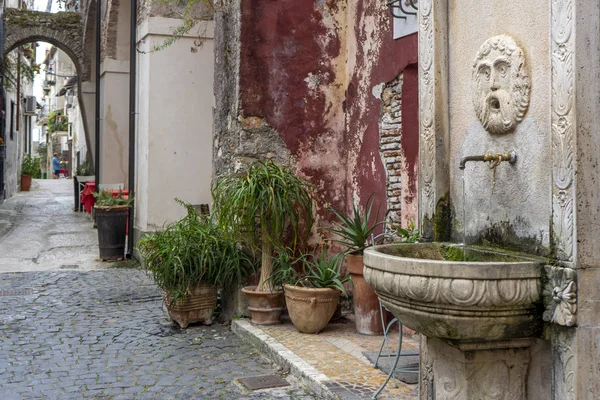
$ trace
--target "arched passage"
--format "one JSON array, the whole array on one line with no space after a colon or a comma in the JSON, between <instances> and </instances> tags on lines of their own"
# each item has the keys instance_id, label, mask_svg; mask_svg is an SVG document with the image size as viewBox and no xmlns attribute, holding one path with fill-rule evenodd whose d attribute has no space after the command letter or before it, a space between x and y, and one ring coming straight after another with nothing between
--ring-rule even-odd
<instances>
[{"instance_id":1,"label":"arched passage","mask_svg":"<svg viewBox=\"0 0 600 400\"><path fill-rule=\"evenodd\" d=\"M5 35L4 44L4 55L21 45L34 42L47 42L54 45L66 53L74 63L78 76L78 90L82 95L82 82L91 81L91 63L90 56L86 57L82 40L83 34L83 26L80 13L74 12L68 12L50 13L8 8L3 14ZM90 123L89 112L93 114L94 110L86 110L86 101L80 101L83 120L85 138L88 145L87 159L93 163L94 156L93 151L92 130L94 126Z\"/></svg>"},{"instance_id":2,"label":"arched passage","mask_svg":"<svg viewBox=\"0 0 600 400\"><path fill-rule=\"evenodd\" d=\"M38 41L43 41L55 45L68 54L74 62L82 81L89 80L89 65L84 64L82 37L83 31L80 14L75 12L48 13L18 9L7 9L4 13L4 21L5 41L4 48L6 54L22 44Z\"/></svg>"}]
</instances>

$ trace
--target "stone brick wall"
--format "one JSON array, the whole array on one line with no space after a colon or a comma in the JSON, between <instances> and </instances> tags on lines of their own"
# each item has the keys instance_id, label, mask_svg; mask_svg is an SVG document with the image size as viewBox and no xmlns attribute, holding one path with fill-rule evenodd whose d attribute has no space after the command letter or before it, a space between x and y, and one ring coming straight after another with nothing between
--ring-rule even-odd
<instances>
[{"instance_id":1,"label":"stone brick wall","mask_svg":"<svg viewBox=\"0 0 600 400\"><path fill-rule=\"evenodd\" d=\"M34 41L45 41L57 46L71 57L78 71L82 77L82 81L88 80L90 67L83 62L82 34L83 30L79 13L71 12L48 13L16 9L7 9L4 14L5 53L9 52L17 46Z\"/></svg>"},{"instance_id":2,"label":"stone brick wall","mask_svg":"<svg viewBox=\"0 0 600 400\"><path fill-rule=\"evenodd\" d=\"M384 86L381 98L382 102L382 113L380 121L380 130L379 149L385 169L386 179L386 197L387 201L386 228L388 232L395 231L401 226L402 198L402 174L403 162L401 141L402 135L402 95L403 73L400 73L398 77Z\"/></svg>"},{"instance_id":3,"label":"stone brick wall","mask_svg":"<svg viewBox=\"0 0 600 400\"><path fill-rule=\"evenodd\" d=\"M120 1L118 0L111 0L106 2L106 11L105 16L102 22L101 49L101 59L102 61L107 58L116 59L116 50L118 37L117 36L117 29Z\"/></svg>"}]
</instances>

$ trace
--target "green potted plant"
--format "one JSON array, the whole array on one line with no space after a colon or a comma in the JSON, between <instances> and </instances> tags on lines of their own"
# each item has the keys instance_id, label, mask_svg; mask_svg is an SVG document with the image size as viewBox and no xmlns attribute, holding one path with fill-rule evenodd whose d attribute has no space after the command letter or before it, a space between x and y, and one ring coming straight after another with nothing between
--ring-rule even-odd
<instances>
[{"instance_id":1,"label":"green potted plant","mask_svg":"<svg viewBox=\"0 0 600 400\"><path fill-rule=\"evenodd\" d=\"M24 154L21 169L21 191L29 191L30 189L32 178L37 175L40 169L40 157L33 157L29 154Z\"/></svg>"},{"instance_id":2,"label":"green potted plant","mask_svg":"<svg viewBox=\"0 0 600 400\"><path fill-rule=\"evenodd\" d=\"M287 238L294 248L299 239L310 232L313 222L313 208L312 185L289 170L276 164L270 160L258 162L252 165L244 172L225 175L214 181L211 189L218 221L225 230L235 233L241 241L255 251L261 251L261 271L258 285L245 287L241 290L247 297L253 324L277 324L284 307L283 292L274 287L269 279L272 272L272 259L274 246L283 247Z\"/></svg>"},{"instance_id":3,"label":"green potted plant","mask_svg":"<svg viewBox=\"0 0 600 400\"><path fill-rule=\"evenodd\" d=\"M345 292L344 284L350 277L342 277L341 268L344 257L344 253L339 253L332 256L328 254L328 246L322 246L319 256L315 253L309 254L304 254L299 257L294 257L286 250L280 251L274 261L274 270L271 278L274 283L283 285L287 308L291 321L299 332L306 333L318 333L326 326L336 310L341 293ZM301 264L300 272L295 264Z\"/></svg>"},{"instance_id":4,"label":"green potted plant","mask_svg":"<svg viewBox=\"0 0 600 400\"><path fill-rule=\"evenodd\" d=\"M340 238L331 240L346 246L346 254L347 267L353 283L353 304L356 328L358 333L369 335L379 335L383 333L383 329L378 298L373 289L363 278L363 250L368 246L375 229L384 222L378 221L379 209L376 216L372 219L373 197L372 194L367 200L364 211L354 204L351 217L331 208L337 219L332 228L326 228Z\"/></svg>"},{"instance_id":5,"label":"green potted plant","mask_svg":"<svg viewBox=\"0 0 600 400\"><path fill-rule=\"evenodd\" d=\"M129 208L132 200L120 190L116 194L111 190L103 190L98 193L94 193L95 201L94 207L95 219L98 232L100 259L104 261L114 261L123 259L125 247L127 231L127 224Z\"/></svg>"},{"instance_id":6,"label":"green potted plant","mask_svg":"<svg viewBox=\"0 0 600 400\"><path fill-rule=\"evenodd\" d=\"M48 116L47 125L49 133L58 132L68 132L68 116L63 114L61 110L56 110L51 112Z\"/></svg>"},{"instance_id":7,"label":"green potted plant","mask_svg":"<svg viewBox=\"0 0 600 400\"><path fill-rule=\"evenodd\" d=\"M171 319L185 329L192 322L212 323L212 317L217 301L217 288L236 279L243 280L251 269L250 259L239 249L235 238L221 231L210 216L202 215L191 205L176 199L177 202L186 208L188 214L178 221L167 226L162 230L147 235L138 241L137 245L145 268L150 271L156 284L164 291L165 303Z\"/></svg>"}]
</instances>

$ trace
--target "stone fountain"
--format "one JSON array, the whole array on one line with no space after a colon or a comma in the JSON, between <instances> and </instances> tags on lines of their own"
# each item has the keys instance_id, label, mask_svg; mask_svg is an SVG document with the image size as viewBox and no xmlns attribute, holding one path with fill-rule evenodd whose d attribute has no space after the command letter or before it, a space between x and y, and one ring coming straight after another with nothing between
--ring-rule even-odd
<instances>
[{"instance_id":1,"label":"stone fountain","mask_svg":"<svg viewBox=\"0 0 600 400\"><path fill-rule=\"evenodd\" d=\"M600 399L600 186L600 1L578 0L481 1L423 0L419 2L419 106L420 110L419 209L422 243L378 246L365 251L365 278L374 288L381 300L405 325L422 333L421 354L421 399L454 399L559 400Z\"/></svg>"}]
</instances>

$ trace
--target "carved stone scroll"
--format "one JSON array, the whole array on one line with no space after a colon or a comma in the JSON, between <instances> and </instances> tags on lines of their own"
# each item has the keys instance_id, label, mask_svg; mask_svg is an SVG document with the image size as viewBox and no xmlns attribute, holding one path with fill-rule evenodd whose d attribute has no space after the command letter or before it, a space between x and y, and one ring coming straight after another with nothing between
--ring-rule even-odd
<instances>
[{"instance_id":1,"label":"carved stone scroll","mask_svg":"<svg viewBox=\"0 0 600 400\"><path fill-rule=\"evenodd\" d=\"M552 86L551 97L552 111L551 115L552 145L552 224L554 256L561 261L574 262L574 230L575 212L574 204L575 188L574 180L575 162L575 117L574 104L575 100L574 73L574 10L572 0L552 0L551 13L551 72Z\"/></svg>"},{"instance_id":2,"label":"carved stone scroll","mask_svg":"<svg viewBox=\"0 0 600 400\"><path fill-rule=\"evenodd\" d=\"M420 96L419 103L420 134L419 151L420 201L420 219L422 226L421 232L426 240L433 240L431 222L435 209L435 150L436 141L435 124L435 97L434 44L433 0L421 0L419 4L419 89Z\"/></svg>"}]
</instances>

